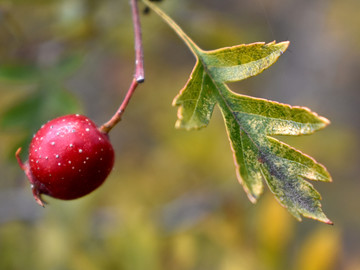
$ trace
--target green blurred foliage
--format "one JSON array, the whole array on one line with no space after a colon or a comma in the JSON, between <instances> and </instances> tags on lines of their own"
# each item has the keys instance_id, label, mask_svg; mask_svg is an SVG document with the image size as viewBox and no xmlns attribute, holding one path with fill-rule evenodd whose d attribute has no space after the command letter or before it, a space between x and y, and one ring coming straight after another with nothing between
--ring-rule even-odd
<instances>
[{"instance_id":1,"label":"green blurred foliage","mask_svg":"<svg viewBox=\"0 0 360 270\"><path fill-rule=\"evenodd\" d=\"M268 190L256 205L251 205L236 179L231 154L220 114L217 110L209 126L204 130L189 132L174 129L177 109L170 106L173 98L185 83L194 63L193 57L165 24L152 13L142 17L145 52L146 82L138 88L120 124L110 133L117 157L115 168L104 185L94 193L82 199L66 202L48 198L49 205L44 209L37 206L32 197L29 185L13 156L14 148L26 146L33 134L44 122L56 116L75 112L84 113L100 124L106 121L119 106L133 75L133 36L128 1L61 0L57 1L29 0L0 0L0 269L14 270L141 269L277 270L282 269L359 269L360 236L359 195L359 141L360 127L359 86L360 46L356 20L359 0L306 1L262 0L257 1L215 0L181 1L165 0L162 6L202 48L208 49L258 41L291 40L290 49L275 66L260 76L231 86L239 92L292 104L306 106L333 121L331 126L313 136L282 139L309 154L328 167L335 183L325 185L315 184L322 194L324 210L335 223L332 227L309 220L298 223L275 200Z\"/></svg>"}]
</instances>

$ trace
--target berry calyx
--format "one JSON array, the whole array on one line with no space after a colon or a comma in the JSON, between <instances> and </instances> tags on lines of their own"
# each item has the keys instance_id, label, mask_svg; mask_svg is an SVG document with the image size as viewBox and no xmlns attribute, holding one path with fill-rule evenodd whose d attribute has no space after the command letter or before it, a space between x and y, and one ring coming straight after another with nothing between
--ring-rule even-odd
<instances>
[{"instance_id":1,"label":"berry calyx","mask_svg":"<svg viewBox=\"0 0 360 270\"><path fill-rule=\"evenodd\" d=\"M19 156L21 148L15 153L20 166L25 172L30 182L35 200L43 207L44 203L40 195L44 194L56 198L66 200L70 200L78 198L88 194L100 186L105 180L112 169L114 162L114 151L107 134L100 131L95 124L88 117L76 114L63 116L52 120L45 124L40 129L34 136L30 144L28 161L23 163Z\"/></svg>"}]
</instances>

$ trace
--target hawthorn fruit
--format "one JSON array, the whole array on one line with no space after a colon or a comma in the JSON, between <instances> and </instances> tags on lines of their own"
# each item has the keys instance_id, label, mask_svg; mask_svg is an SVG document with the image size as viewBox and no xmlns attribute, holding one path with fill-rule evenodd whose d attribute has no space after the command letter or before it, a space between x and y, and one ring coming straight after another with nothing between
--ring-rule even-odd
<instances>
[{"instance_id":1,"label":"hawthorn fruit","mask_svg":"<svg viewBox=\"0 0 360 270\"><path fill-rule=\"evenodd\" d=\"M45 124L40 129L34 136L30 144L28 161L23 163L19 156L21 148L15 153L20 166L25 172L31 184L34 197L38 204L44 207L44 202L41 197L42 194L64 200L70 200L78 198L88 194L99 187L105 180L111 171L114 163L114 151L109 139L108 134L100 131L95 124L95 123L85 116L76 114L63 116L52 120Z\"/></svg>"}]
</instances>

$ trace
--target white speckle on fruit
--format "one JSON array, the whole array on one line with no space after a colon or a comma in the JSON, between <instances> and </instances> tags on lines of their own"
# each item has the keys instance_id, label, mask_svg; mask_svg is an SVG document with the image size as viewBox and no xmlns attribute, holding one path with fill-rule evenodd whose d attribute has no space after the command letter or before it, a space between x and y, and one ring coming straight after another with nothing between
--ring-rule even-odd
<instances>
[{"instance_id":1,"label":"white speckle on fruit","mask_svg":"<svg viewBox=\"0 0 360 270\"><path fill-rule=\"evenodd\" d=\"M79 149L79 153L82 153L84 151L81 149Z\"/></svg>"},{"instance_id":2,"label":"white speckle on fruit","mask_svg":"<svg viewBox=\"0 0 360 270\"><path fill-rule=\"evenodd\" d=\"M59 161L58 166L61 166L61 163Z\"/></svg>"},{"instance_id":3,"label":"white speckle on fruit","mask_svg":"<svg viewBox=\"0 0 360 270\"><path fill-rule=\"evenodd\" d=\"M75 168L73 165L72 169L74 170Z\"/></svg>"},{"instance_id":4,"label":"white speckle on fruit","mask_svg":"<svg viewBox=\"0 0 360 270\"><path fill-rule=\"evenodd\" d=\"M79 114L74 115L77 117L79 117Z\"/></svg>"},{"instance_id":5,"label":"white speckle on fruit","mask_svg":"<svg viewBox=\"0 0 360 270\"><path fill-rule=\"evenodd\" d=\"M73 146L73 144L68 145L72 148Z\"/></svg>"},{"instance_id":6,"label":"white speckle on fruit","mask_svg":"<svg viewBox=\"0 0 360 270\"><path fill-rule=\"evenodd\" d=\"M68 163L71 164L71 161L69 159Z\"/></svg>"},{"instance_id":7,"label":"white speckle on fruit","mask_svg":"<svg viewBox=\"0 0 360 270\"><path fill-rule=\"evenodd\" d=\"M104 151L103 147L102 149L101 147L101 151Z\"/></svg>"},{"instance_id":8,"label":"white speckle on fruit","mask_svg":"<svg viewBox=\"0 0 360 270\"><path fill-rule=\"evenodd\" d=\"M76 132L75 129L71 129L73 130L70 132L75 133Z\"/></svg>"},{"instance_id":9,"label":"white speckle on fruit","mask_svg":"<svg viewBox=\"0 0 360 270\"><path fill-rule=\"evenodd\" d=\"M86 164L86 161L82 162L85 164Z\"/></svg>"},{"instance_id":10,"label":"white speckle on fruit","mask_svg":"<svg viewBox=\"0 0 360 270\"><path fill-rule=\"evenodd\" d=\"M43 137L41 137L40 139L42 142L43 138Z\"/></svg>"},{"instance_id":11,"label":"white speckle on fruit","mask_svg":"<svg viewBox=\"0 0 360 270\"><path fill-rule=\"evenodd\" d=\"M65 122L66 120L67 119L62 119L62 122Z\"/></svg>"},{"instance_id":12,"label":"white speckle on fruit","mask_svg":"<svg viewBox=\"0 0 360 270\"><path fill-rule=\"evenodd\" d=\"M91 130L88 128L84 129L88 132Z\"/></svg>"},{"instance_id":13,"label":"white speckle on fruit","mask_svg":"<svg viewBox=\"0 0 360 270\"><path fill-rule=\"evenodd\" d=\"M59 136L61 134L58 132L57 131L56 136Z\"/></svg>"},{"instance_id":14,"label":"white speckle on fruit","mask_svg":"<svg viewBox=\"0 0 360 270\"><path fill-rule=\"evenodd\" d=\"M37 160L36 163L39 163L39 160Z\"/></svg>"},{"instance_id":15,"label":"white speckle on fruit","mask_svg":"<svg viewBox=\"0 0 360 270\"><path fill-rule=\"evenodd\" d=\"M37 166L37 170L40 170L39 166L38 168Z\"/></svg>"},{"instance_id":16,"label":"white speckle on fruit","mask_svg":"<svg viewBox=\"0 0 360 270\"><path fill-rule=\"evenodd\" d=\"M51 125L50 128L51 130L53 127L53 125Z\"/></svg>"},{"instance_id":17,"label":"white speckle on fruit","mask_svg":"<svg viewBox=\"0 0 360 270\"><path fill-rule=\"evenodd\" d=\"M45 159L48 160L48 156L46 156Z\"/></svg>"},{"instance_id":18,"label":"white speckle on fruit","mask_svg":"<svg viewBox=\"0 0 360 270\"><path fill-rule=\"evenodd\" d=\"M49 174L50 177L53 175Z\"/></svg>"},{"instance_id":19,"label":"white speckle on fruit","mask_svg":"<svg viewBox=\"0 0 360 270\"><path fill-rule=\"evenodd\" d=\"M89 157L86 157L86 160L89 160Z\"/></svg>"},{"instance_id":20,"label":"white speckle on fruit","mask_svg":"<svg viewBox=\"0 0 360 270\"><path fill-rule=\"evenodd\" d=\"M60 158L59 157L58 153L57 155L55 155L56 158Z\"/></svg>"},{"instance_id":21,"label":"white speckle on fruit","mask_svg":"<svg viewBox=\"0 0 360 270\"><path fill-rule=\"evenodd\" d=\"M103 160L103 158L100 158L100 160Z\"/></svg>"},{"instance_id":22,"label":"white speckle on fruit","mask_svg":"<svg viewBox=\"0 0 360 270\"><path fill-rule=\"evenodd\" d=\"M55 142L52 142L49 144L54 145L55 145Z\"/></svg>"},{"instance_id":23,"label":"white speckle on fruit","mask_svg":"<svg viewBox=\"0 0 360 270\"><path fill-rule=\"evenodd\" d=\"M102 139L101 137L98 138L100 142Z\"/></svg>"},{"instance_id":24,"label":"white speckle on fruit","mask_svg":"<svg viewBox=\"0 0 360 270\"><path fill-rule=\"evenodd\" d=\"M36 152L37 152L37 149L33 150Z\"/></svg>"},{"instance_id":25,"label":"white speckle on fruit","mask_svg":"<svg viewBox=\"0 0 360 270\"><path fill-rule=\"evenodd\" d=\"M33 158L32 160L31 158L31 162L34 162Z\"/></svg>"},{"instance_id":26,"label":"white speckle on fruit","mask_svg":"<svg viewBox=\"0 0 360 270\"><path fill-rule=\"evenodd\" d=\"M81 172L81 169L79 169L79 172Z\"/></svg>"}]
</instances>

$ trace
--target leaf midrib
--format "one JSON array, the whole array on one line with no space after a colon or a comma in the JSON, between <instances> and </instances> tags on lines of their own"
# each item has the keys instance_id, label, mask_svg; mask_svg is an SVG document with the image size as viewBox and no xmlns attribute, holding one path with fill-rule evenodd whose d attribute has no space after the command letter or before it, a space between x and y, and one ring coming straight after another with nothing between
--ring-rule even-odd
<instances>
[{"instance_id":1,"label":"leaf midrib","mask_svg":"<svg viewBox=\"0 0 360 270\"><path fill-rule=\"evenodd\" d=\"M228 113L230 113L234 118L239 127L240 131L243 131L248 137L255 146L260 153L263 154L265 153L261 150L261 148L254 140L245 129L244 129L232 110L225 97L224 97L219 89L218 83L214 80L213 76L211 76L211 72L206 65L202 56L205 52L200 51L196 51L196 55L203 66L204 70L207 74L217 90L217 97L220 96L221 100L217 99L218 105L220 108L224 108L220 106L221 103L225 104ZM227 88L225 84L226 83L220 83L226 88Z\"/></svg>"}]
</instances>

